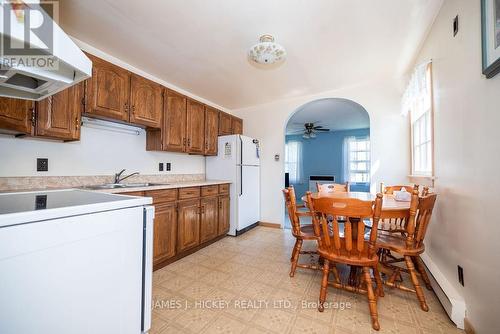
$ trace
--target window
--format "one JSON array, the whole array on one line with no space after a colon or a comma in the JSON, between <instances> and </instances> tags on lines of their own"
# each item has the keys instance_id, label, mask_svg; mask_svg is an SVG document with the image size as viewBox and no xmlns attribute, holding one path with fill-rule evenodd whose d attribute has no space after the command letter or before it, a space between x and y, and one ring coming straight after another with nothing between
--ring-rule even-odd
<instances>
[{"instance_id":1,"label":"window","mask_svg":"<svg viewBox=\"0 0 500 334\"><path fill-rule=\"evenodd\" d=\"M344 144L346 155L345 159L347 163L346 170L345 180L351 183L370 183L370 141L369 137L347 137Z\"/></svg>"},{"instance_id":2,"label":"window","mask_svg":"<svg viewBox=\"0 0 500 334\"><path fill-rule=\"evenodd\" d=\"M286 143L285 152L285 172L289 173L289 177L290 183L302 183L303 179L302 174L302 143L298 141L291 141Z\"/></svg>"},{"instance_id":3,"label":"window","mask_svg":"<svg viewBox=\"0 0 500 334\"><path fill-rule=\"evenodd\" d=\"M432 98L432 67L431 63L426 63L417 67L411 79L404 98L404 103L405 113L410 113L411 155L411 174L417 176L434 176L433 165L433 121Z\"/></svg>"}]
</instances>

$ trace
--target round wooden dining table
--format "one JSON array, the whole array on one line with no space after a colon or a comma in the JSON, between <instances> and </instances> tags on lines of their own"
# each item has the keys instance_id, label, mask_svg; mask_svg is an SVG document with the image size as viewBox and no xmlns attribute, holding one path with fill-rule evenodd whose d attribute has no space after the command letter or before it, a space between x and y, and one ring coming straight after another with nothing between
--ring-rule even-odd
<instances>
[{"instance_id":1,"label":"round wooden dining table","mask_svg":"<svg viewBox=\"0 0 500 334\"><path fill-rule=\"evenodd\" d=\"M403 216L407 214L410 208L410 202L402 201L396 201L393 195L385 194L382 201L382 206L381 219L397 217ZM312 194L312 199L325 198L340 198L338 199L346 198L350 198L357 199L365 201L373 201L376 199L376 195L371 193L365 192L317 192ZM304 203L307 202L307 196L304 196L301 198Z\"/></svg>"}]
</instances>

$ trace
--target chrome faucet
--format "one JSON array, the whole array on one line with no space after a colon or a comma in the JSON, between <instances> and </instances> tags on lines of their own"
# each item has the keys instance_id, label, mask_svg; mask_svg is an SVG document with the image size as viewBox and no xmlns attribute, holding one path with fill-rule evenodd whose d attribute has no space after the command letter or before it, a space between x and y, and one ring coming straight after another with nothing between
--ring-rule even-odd
<instances>
[{"instance_id":1,"label":"chrome faucet","mask_svg":"<svg viewBox=\"0 0 500 334\"><path fill-rule=\"evenodd\" d=\"M115 174L114 183L117 184L126 179L130 177L135 175L139 175L139 172L135 172L126 176L122 177L120 176L125 172L125 168L118 173Z\"/></svg>"}]
</instances>

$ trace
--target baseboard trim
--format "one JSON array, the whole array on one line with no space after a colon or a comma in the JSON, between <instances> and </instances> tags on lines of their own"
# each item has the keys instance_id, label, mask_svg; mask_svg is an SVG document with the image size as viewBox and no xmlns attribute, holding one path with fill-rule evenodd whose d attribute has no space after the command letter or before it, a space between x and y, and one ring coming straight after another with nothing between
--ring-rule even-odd
<instances>
[{"instance_id":1,"label":"baseboard trim","mask_svg":"<svg viewBox=\"0 0 500 334\"><path fill-rule=\"evenodd\" d=\"M476 333L472 325L468 319L469 318L464 318L464 331L468 334L474 334Z\"/></svg>"},{"instance_id":2,"label":"baseboard trim","mask_svg":"<svg viewBox=\"0 0 500 334\"><path fill-rule=\"evenodd\" d=\"M281 225L280 224L267 222L259 221L259 226L274 228L281 229Z\"/></svg>"},{"instance_id":3,"label":"baseboard trim","mask_svg":"<svg viewBox=\"0 0 500 334\"><path fill-rule=\"evenodd\" d=\"M456 325L460 329L464 329L465 316L466 312L466 306L465 301L463 298L448 280L427 253L423 253L421 256L427 270L431 285L442 305L450 318Z\"/></svg>"}]
</instances>

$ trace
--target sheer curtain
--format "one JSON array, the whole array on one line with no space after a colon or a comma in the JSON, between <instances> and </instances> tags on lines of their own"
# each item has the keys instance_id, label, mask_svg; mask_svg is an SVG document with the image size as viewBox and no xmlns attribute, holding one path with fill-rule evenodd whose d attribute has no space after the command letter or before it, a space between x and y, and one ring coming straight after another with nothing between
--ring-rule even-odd
<instances>
[{"instance_id":1,"label":"sheer curtain","mask_svg":"<svg viewBox=\"0 0 500 334\"><path fill-rule=\"evenodd\" d=\"M355 142L356 138L353 136L349 136L344 138L343 147L343 182L347 182L350 181L350 168L349 164L350 160L349 153L350 152L349 147L351 142Z\"/></svg>"},{"instance_id":2,"label":"sheer curtain","mask_svg":"<svg viewBox=\"0 0 500 334\"><path fill-rule=\"evenodd\" d=\"M302 143L299 141L290 141L286 143L285 150L285 172L289 172L289 179L291 183L299 184L303 183L302 147Z\"/></svg>"}]
</instances>

